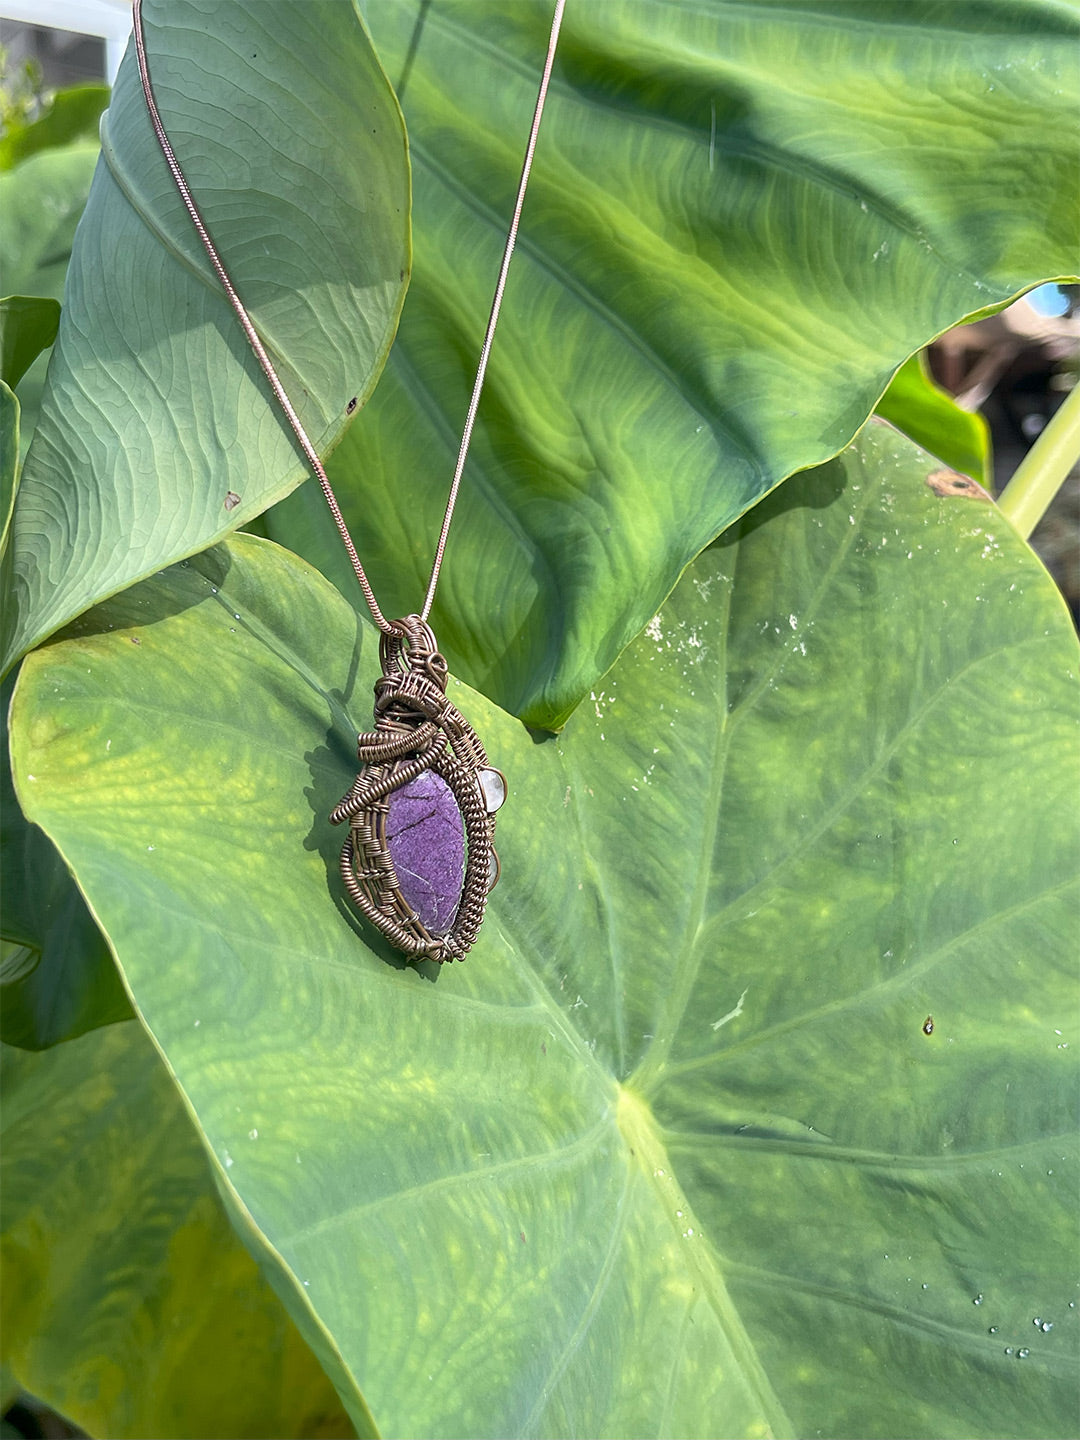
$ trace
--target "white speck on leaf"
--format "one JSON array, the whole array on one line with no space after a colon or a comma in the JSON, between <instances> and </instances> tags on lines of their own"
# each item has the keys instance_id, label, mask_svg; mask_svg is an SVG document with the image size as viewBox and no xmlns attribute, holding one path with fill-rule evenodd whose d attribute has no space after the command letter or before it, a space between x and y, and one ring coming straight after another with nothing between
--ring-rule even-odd
<instances>
[{"instance_id":1,"label":"white speck on leaf","mask_svg":"<svg viewBox=\"0 0 1080 1440\"><path fill-rule=\"evenodd\" d=\"M726 1014L712 1024L713 1031L717 1031L730 1021L743 1013L743 1003L748 992L748 988L743 990L739 998L735 1007Z\"/></svg>"}]
</instances>

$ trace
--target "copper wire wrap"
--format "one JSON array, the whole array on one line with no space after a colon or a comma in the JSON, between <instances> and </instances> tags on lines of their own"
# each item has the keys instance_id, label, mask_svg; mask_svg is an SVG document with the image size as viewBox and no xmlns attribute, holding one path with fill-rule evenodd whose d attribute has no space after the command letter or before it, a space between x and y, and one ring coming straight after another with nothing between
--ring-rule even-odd
<instances>
[{"instance_id":1,"label":"copper wire wrap","mask_svg":"<svg viewBox=\"0 0 1080 1440\"><path fill-rule=\"evenodd\" d=\"M383 636L380 643L382 674L375 686L375 730L358 736L360 773L351 789L329 815L333 824L349 823L349 835L341 854L341 872L346 890L360 912L400 950L411 957L444 961L464 958L477 938L491 885L494 834L496 817L486 807L477 772L490 767L483 745L467 721L446 696L447 667L429 626L416 615L394 622L395 633ZM390 794L428 769L444 778L465 821L466 863L462 894L452 925L446 934L433 935L403 898L385 836Z\"/></svg>"}]
</instances>

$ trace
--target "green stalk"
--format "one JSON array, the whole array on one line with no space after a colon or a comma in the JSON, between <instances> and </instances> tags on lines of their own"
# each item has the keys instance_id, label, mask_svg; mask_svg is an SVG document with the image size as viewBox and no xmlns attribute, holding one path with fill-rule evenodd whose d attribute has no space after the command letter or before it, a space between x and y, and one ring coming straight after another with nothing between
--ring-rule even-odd
<instances>
[{"instance_id":1,"label":"green stalk","mask_svg":"<svg viewBox=\"0 0 1080 1440\"><path fill-rule=\"evenodd\" d=\"M1023 538L1028 538L1047 509L1072 467L1080 458L1080 382L1072 389L1020 464L998 500L998 506Z\"/></svg>"}]
</instances>

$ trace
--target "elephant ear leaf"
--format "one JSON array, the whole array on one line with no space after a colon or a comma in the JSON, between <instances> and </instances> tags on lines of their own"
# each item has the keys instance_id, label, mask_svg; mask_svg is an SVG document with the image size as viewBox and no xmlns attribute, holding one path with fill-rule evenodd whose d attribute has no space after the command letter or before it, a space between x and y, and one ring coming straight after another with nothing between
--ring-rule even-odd
<instances>
[{"instance_id":1,"label":"elephant ear leaf","mask_svg":"<svg viewBox=\"0 0 1080 1440\"><path fill-rule=\"evenodd\" d=\"M102 152L68 271L64 310L37 431L28 456L12 529L14 596L6 642L8 662L93 602L216 540L284 495L305 476L304 464L204 254L152 133L133 54L128 50L102 128ZM149 61L163 120L206 222L309 433L320 450L330 449L375 382L395 328L410 264L408 159L400 111L355 9L334 0L279 0L207 11L192 0L169 0L145 6Z\"/></svg>"},{"instance_id":2,"label":"elephant ear leaf","mask_svg":"<svg viewBox=\"0 0 1080 1440\"><path fill-rule=\"evenodd\" d=\"M1078 649L1070 618L1040 564L977 488L942 485L940 463L879 422L837 460L793 479L704 552L560 735L544 739L460 684L450 692L511 784L498 829L502 871L480 939L465 965L407 968L359 924L343 896L330 809L351 784L377 666L375 633L307 565L270 543L242 535L107 602L24 662L13 705L13 766L20 799L62 851L110 939L138 1010L185 1096L233 1213L358 1424L401 1435L1027 1435L1070 1436L1075 1428L1074 1283L1060 1256L1075 1223L1075 934Z\"/></svg>"},{"instance_id":3,"label":"elephant ear leaf","mask_svg":"<svg viewBox=\"0 0 1080 1440\"><path fill-rule=\"evenodd\" d=\"M781 479L838 453L868 417L900 364L948 327L1047 278L1075 273L1080 203L1075 147L1080 16L1057 1L940 5L930 0L811 0L788 4L605 2L570 5L480 416L433 622L454 672L533 725L556 729L658 609L691 558ZM369 407L332 458L330 472L386 613L410 613L423 593L518 172L551 8L546 0L495 7L482 0L371 6L373 35L402 94L414 167L415 272L395 349ZM302 487L268 521L268 534L315 562L352 599L353 579L315 488Z\"/></svg>"},{"instance_id":4,"label":"elephant ear leaf","mask_svg":"<svg viewBox=\"0 0 1080 1440\"><path fill-rule=\"evenodd\" d=\"M141 1026L132 1022L90 1035L37 1056L0 1047L0 1077L3 1083L2 1151L4 1284L0 1307L5 1339L5 1362L18 1384L91 1434L138 1440L142 1437L242 1436L347 1437L354 1433L326 1377L226 1218L207 1160L172 1082Z\"/></svg>"}]
</instances>

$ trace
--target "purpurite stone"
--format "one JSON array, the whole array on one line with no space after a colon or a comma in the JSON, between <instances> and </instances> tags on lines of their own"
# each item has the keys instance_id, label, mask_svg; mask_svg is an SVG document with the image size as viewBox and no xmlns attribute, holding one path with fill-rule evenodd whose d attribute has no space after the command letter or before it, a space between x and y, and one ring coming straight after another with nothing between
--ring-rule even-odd
<instances>
[{"instance_id":1,"label":"purpurite stone","mask_svg":"<svg viewBox=\"0 0 1080 1440\"><path fill-rule=\"evenodd\" d=\"M393 792L388 798L386 833L387 844L403 896L427 929L434 934L445 934L452 926L462 893L465 863L465 837L463 817L451 790L442 777L429 769Z\"/></svg>"}]
</instances>

